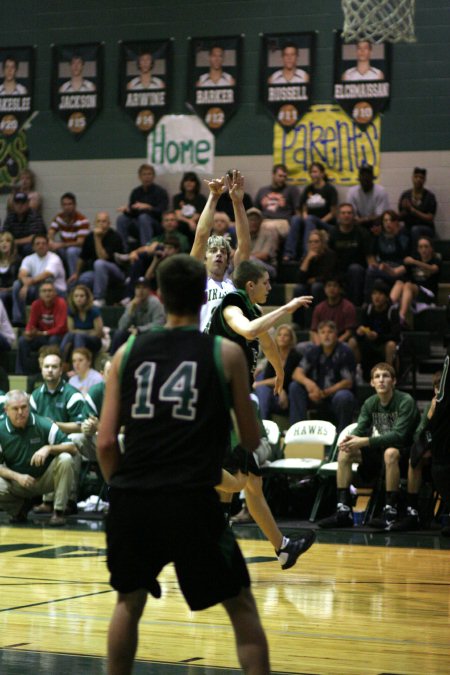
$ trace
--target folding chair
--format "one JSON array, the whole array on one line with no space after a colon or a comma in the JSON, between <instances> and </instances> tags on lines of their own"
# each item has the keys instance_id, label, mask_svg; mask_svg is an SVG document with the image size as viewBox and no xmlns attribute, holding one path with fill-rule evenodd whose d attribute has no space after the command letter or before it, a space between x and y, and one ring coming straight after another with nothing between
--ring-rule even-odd
<instances>
[{"instance_id":1,"label":"folding chair","mask_svg":"<svg viewBox=\"0 0 450 675\"><path fill-rule=\"evenodd\" d=\"M351 423L342 430L336 439L330 454L330 461L323 463L319 468L317 474L320 482L315 501L310 516L310 521L313 522L316 520L318 512L326 490L331 480L335 483L338 465L337 456L339 451L338 448L344 437L352 433L356 427L358 423ZM358 467L358 463L352 463L352 471L356 472Z\"/></svg>"},{"instance_id":2,"label":"folding chair","mask_svg":"<svg viewBox=\"0 0 450 675\"><path fill-rule=\"evenodd\" d=\"M280 439L281 437L280 430L277 423L271 420L262 420L265 431L270 445L272 449L272 458L275 460L280 458L281 452L281 448Z\"/></svg>"}]
</instances>

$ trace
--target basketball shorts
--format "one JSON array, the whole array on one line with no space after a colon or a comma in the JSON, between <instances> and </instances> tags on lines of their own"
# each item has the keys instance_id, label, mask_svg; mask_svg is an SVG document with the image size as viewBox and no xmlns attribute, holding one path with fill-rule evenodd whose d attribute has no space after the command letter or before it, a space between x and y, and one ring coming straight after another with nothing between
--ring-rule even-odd
<instances>
[{"instance_id":1,"label":"basketball shorts","mask_svg":"<svg viewBox=\"0 0 450 675\"><path fill-rule=\"evenodd\" d=\"M241 589L250 587L250 580L244 559L231 530L225 523L219 500L215 491L209 488L173 493L128 490L112 488L110 492L110 507L106 523L107 545L107 558L111 586L120 593L128 593L144 588L157 598L161 594L157 578L162 569L173 561L180 588L191 610L201 610L238 595Z\"/></svg>"}]
</instances>

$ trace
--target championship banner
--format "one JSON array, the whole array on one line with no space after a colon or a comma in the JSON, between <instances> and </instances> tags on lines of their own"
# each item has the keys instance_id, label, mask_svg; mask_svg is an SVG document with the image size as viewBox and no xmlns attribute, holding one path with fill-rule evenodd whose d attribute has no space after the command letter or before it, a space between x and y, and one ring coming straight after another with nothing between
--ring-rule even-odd
<instances>
[{"instance_id":1,"label":"championship banner","mask_svg":"<svg viewBox=\"0 0 450 675\"><path fill-rule=\"evenodd\" d=\"M157 174L168 174L183 173L190 171L211 176L214 172L215 137L205 126L201 120L195 115L166 115L160 121L153 131L148 136L147 155L149 164L153 165Z\"/></svg>"},{"instance_id":2,"label":"championship banner","mask_svg":"<svg viewBox=\"0 0 450 675\"><path fill-rule=\"evenodd\" d=\"M313 68L316 34L311 32L290 34L266 34L262 36L262 57L260 71L260 85L261 99L263 103L281 126L288 129L293 128L310 107L312 84L314 75Z\"/></svg>"},{"instance_id":3,"label":"championship banner","mask_svg":"<svg viewBox=\"0 0 450 675\"><path fill-rule=\"evenodd\" d=\"M136 126L141 132L146 134L154 128L160 118L168 112L173 68L172 56L173 52L171 39L157 41L121 42L120 47L119 106L134 120Z\"/></svg>"},{"instance_id":4,"label":"championship banner","mask_svg":"<svg viewBox=\"0 0 450 675\"><path fill-rule=\"evenodd\" d=\"M389 43L374 44L367 40L362 40L352 43L344 44L341 32L337 32L335 38L334 95L334 99L358 125L363 127L372 122L375 117L388 106L390 98L391 63L391 47Z\"/></svg>"},{"instance_id":5,"label":"championship banner","mask_svg":"<svg viewBox=\"0 0 450 675\"><path fill-rule=\"evenodd\" d=\"M190 38L190 62L188 72L188 86L187 102L189 106L205 123L209 129L216 133L221 130L238 108L238 99L242 62L242 39L239 35L232 37L208 38Z\"/></svg>"},{"instance_id":6,"label":"championship banner","mask_svg":"<svg viewBox=\"0 0 450 675\"><path fill-rule=\"evenodd\" d=\"M51 106L53 110L63 121L69 131L77 137L82 135L95 118L102 106L102 88L103 70L102 47L101 43L91 43L89 44L63 45L53 45L53 70L51 100Z\"/></svg>"},{"instance_id":7,"label":"championship banner","mask_svg":"<svg viewBox=\"0 0 450 675\"><path fill-rule=\"evenodd\" d=\"M311 182L307 167L313 162L320 162L325 166L330 182L339 185L352 185L358 183L358 168L365 164L373 165L375 175L379 175L380 167L380 147L381 125L379 117L362 128L349 118L340 107L331 105L315 105L289 133L277 124L274 125L274 140L273 163L284 163L288 169L290 183L303 185Z\"/></svg>"},{"instance_id":8,"label":"championship banner","mask_svg":"<svg viewBox=\"0 0 450 675\"><path fill-rule=\"evenodd\" d=\"M8 47L0 49L0 136L9 137L17 133L23 126L28 118L33 114L33 92L35 57L35 51L33 47Z\"/></svg>"}]
</instances>

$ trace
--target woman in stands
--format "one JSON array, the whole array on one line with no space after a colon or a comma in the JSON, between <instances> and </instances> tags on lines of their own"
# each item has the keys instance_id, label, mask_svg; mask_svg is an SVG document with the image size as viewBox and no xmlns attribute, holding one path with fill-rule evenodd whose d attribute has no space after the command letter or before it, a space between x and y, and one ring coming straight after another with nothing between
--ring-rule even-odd
<instances>
[{"instance_id":1,"label":"woman in stands","mask_svg":"<svg viewBox=\"0 0 450 675\"><path fill-rule=\"evenodd\" d=\"M328 235L326 231L314 229L310 233L308 240L308 249L300 264L299 273L299 282L294 289L294 297L305 295L312 295L314 299L314 306L325 299L324 288L325 279L334 277L336 271L337 261L337 257L335 252L328 248ZM303 327L304 319L304 312L296 311L293 315L293 322Z\"/></svg>"},{"instance_id":2,"label":"woman in stands","mask_svg":"<svg viewBox=\"0 0 450 675\"><path fill-rule=\"evenodd\" d=\"M65 363L69 363L72 350L82 347L88 348L93 355L97 354L100 350L102 345L101 339L103 332L103 322L99 308L93 305L93 295L91 290L86 286L81 284L74 287L69 296L68 301L69 310L68 313L68 331L61 344L61 352Z\"/></svg>"},{"instance_id":3,"label":"woman in stands","mask_svg":"<svg viewBox=\"0 0 450 675\"><path fill-rule=\"evenodd\" d=\"M103 381L103 377L98 371L91 367L92 365L92 354L89 349L82 347L74 350L72 356L72 362L75 373L69 380L69 383L85 395L92 386Z\"/></svg>"},{"instance_id":4,"label":"woman in stands","mask_svg":"<svg viewBox=\"0 0 450 675\"><path fill-rule=\"evenodd\" d=\"M299 206L300 215L292 219L290 231L286 241L284 255L285 260L293 259L298 260L308 252L308 241L312 230L318 229L330 232L336 221L338 195L335 187L330 184L324 166L319 162L312 162L309 167L311 183L306 185L301 196Z\"/></svg>"},{"instance_id":5,"label":"woman in stands","mask_svg":"<svg viewBox=\"0 0 450 675\"><path fill-rule=\"evenodd\" d=\"M12 308L12 289L14 281L16 280L20 264L14 237L10 232L0 233L0 297L10 317Z\"/></svg>"},{"instance_id":6,"label":"woman in stands","mask_svg":"<svg viewBox=\"0 0 450 675\"><path fill-rule=\"evenodd\" d=\"M200 192L201 185L198 177L195 172L186 172L183 176L180 185L180 192L173 197L173 206L179 225L179 230L188 237L192 245L193 242L197 223L201 213L206 203L206 199Z\"/></svg>"},{"instance_id":7,"label":"woman in stands","mask_svg":"<svg viewBox=\"0 0 450 675\"><path fill-rule=\"evenodd\" d=\"M434 251L432 240L426 236L421 236L418 241L417 252L414 256L406 256L403 261L406 268L406 280L397 280L391 290L390 296L392 303L399 303L399 313L401 328L408 328L407 315L410 308L419 309L420 305L428 306L435 304L437 298L441 266L441 256Z\"/></svg>"},{"instance_id":8,"label":"woman in stands","mask_svg":"<svg viewBox=\"0 0 450 675\"><path fill-rule=\"evenodd\" d=\"M295 333L291 325L287 324L282 324L277 328L275 336L275 341L278 347L285 375L282 391L278 396L274 394L275 379L275 372L271 364L268 361L261 380L255 380L253 388L259 402L259 410L262 419L270 419L271 413L284 414L288 415L289 401L289 389L292 379L292 375L295 369L299 364L301 357L295 348L297 340Z\"/></svg>"}]
</instances>

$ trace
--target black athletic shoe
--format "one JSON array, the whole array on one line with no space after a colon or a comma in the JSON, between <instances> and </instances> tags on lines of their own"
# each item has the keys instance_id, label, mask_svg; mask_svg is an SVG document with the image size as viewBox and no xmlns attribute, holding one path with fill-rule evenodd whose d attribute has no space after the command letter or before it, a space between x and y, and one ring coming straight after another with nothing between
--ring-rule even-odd
<instances>
[{"instance_id":1,"label":"black athletic shoe","mask_svg":"<svg viewBox=\"0 0 450 675\"><path fill-rule=\"evenodd\" d=\"M392 523L389 528L389 531L411 531L419 529L419 524L418 511L408 506L406 516Z\"/></svg>"},{"instance_id":2,"label":"black athletic shoe","mask_svg":"<svg viewBox=\"0 0 450 675\"><path fill-rule=\"evenodd\" d=\"M391 506L384 506L381 516L373 518L369 521L368 526L375 529L384 530L390 531L394 524L394 523L398 522L398 513L397 509Z\"/></svg>"},{"instance_id":3,"label":"black athletic shoe","mask_svg":"<svg viewBox=\"0 0 450 675\"><path fill-rule=\"evenodd\" d=\"M276 553L283 570L289 569L294 566L298 558L310 548L314 542L316 537L314 530L310 530L305 533L303 537L294 540L290 539L287 545L283 549L279 549Z\"/></svg>"},{"instance_id":4,"label":"black athletic shoe","mask_svg":"<svg viewBox=\"0 0 450 675\"><path fill-rule=\"evenodd\" d=\"M353 512L351 508L342 504L338 504L338 508L335 514L327 518L323 519L318 522L319 527L323 529L328 529L349 527L353 527L354 523Z\"/></svg>"}]
</instances>

